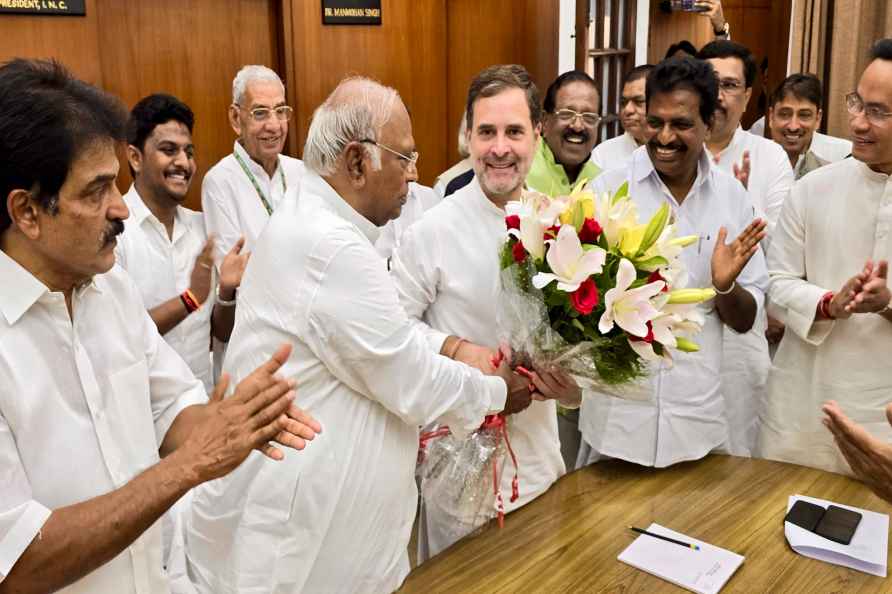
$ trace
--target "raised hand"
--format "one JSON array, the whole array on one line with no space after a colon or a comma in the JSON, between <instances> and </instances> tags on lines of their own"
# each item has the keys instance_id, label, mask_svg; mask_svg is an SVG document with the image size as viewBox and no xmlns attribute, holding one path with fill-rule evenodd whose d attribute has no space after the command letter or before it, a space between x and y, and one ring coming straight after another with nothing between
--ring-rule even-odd
<instances>
[{"instance_id":1,"label":"raised hand","mask_svg":"<svg viewBox=\"0 0 892 594\"><path fill-rule=\"evenodd\" d=\"M748 183L751 167L751 163L749 151L744 151L743 154L741 164L739 165L735 163L732 167L734 175L742 184L746 190L748 187Z\"/></svg>"},{"instance_id":2,"label":"raised hand","mask_svg":"<svg viewBox=\"0 0 892 594\"><path fill-rule=\"evenodd\" d=\"M190 289L200 303L204 303L210 294L212 277L213 263L213 254L215 239L211 235L196 258L190 278Z\"/></svg>"},{"instance_id":3,"label":"raised hand","mask_svg":"<svg viewBox=\"0 0 892 594\"><path fill-rule=\"evenodd\" d=\"M281 346L268 360L238 384L233 395L223 399L230 379L224 374L211 395L204 418L192 430L182 447L176 449L172 455L188 456L195 471L203 482L226 475L243 462L254 448L273 459L282 460L284 453L268 442L275 440L289 447L300 449L321 430L321 426L312 418L293 405L295 382L273 375L287 360L292 348L286 344Z\"/></svg>"},{"instance_id":4,"label":"raised hand","mask_svg":"<svg viewBox=\"0 0 892 594\"><path fill-rule=\"evenodd\" d=\"M725 21L723 14L722 5L720 0L696 0L695 5L699 8L706 9L701 14L709 18L711 22L714 32L719 31L724 27Z\"/></svg>"},{"instance_id":5,"label":"raised hand","mask_svg":"<svg viewBox=\"0 0 892 594\"><path fill-rule=\"evenodd\" d=\"M711 260L711 269L713 284L716 289L723 292L731 289L732 285L749 260L759 248L759 243L766 235L766 220L756 219L747 226L736 239L729 244L726 245L727 231L725 227L720 227Z\"/></svg>"},{"instance_id":6,"label":"raised hand","mask_svg":"<svg viewBox=\"0 0 892 594\"><path fill-rule=\"evenodd\" d=\"M242 277L250 256L249 252L241 253L245 244L245 239L243 235L233 246L229 252L224 257L220 267L220 277L219 281L221 293L228 298L240 285Z\"/></svg>"},{"instance_id":7,"label":"raised hand","mask_svg":"<svg viewBox=\"0 0 892 594\"><path fill-rule=\"evenodd\" d=\"M849 419L834 401L829 401L823 405L822 409L826 416L823 420L824 425L830 430L838 447L856 476L865 483L879 496L892 504L892 445L875 438L862 427ZM887 419L892 426L892 404L886 406Z\"/></svg>"}]
</instances>

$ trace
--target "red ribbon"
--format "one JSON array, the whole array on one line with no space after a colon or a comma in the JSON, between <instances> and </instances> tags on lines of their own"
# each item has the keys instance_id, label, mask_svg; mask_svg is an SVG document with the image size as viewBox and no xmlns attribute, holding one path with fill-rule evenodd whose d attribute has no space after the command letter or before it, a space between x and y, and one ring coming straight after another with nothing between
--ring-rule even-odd
<instances>
[{"instance_id":1,"label":"red ribbon","mask_svg":"<svg viewBox=\"0 0 892 594\"><path fill-rule=\"evenodd\" d=\"M506 420L502 414L487 415L478 430L493 429L498 431L500 439L504 438L506 445L514 467L514 476L512 480L512 493L509 501L513 504L519 497L518 463L509 439ZM499 528L503 528L505 512L498 474L498 459L494 455L492 460L493 472L493 488L497 509ZM433 439L450 434L449 428L444 426L430 432L421 433L419 440L418 464L424 460L424 455L427 443Z\"/></svg>"}]
</instances>

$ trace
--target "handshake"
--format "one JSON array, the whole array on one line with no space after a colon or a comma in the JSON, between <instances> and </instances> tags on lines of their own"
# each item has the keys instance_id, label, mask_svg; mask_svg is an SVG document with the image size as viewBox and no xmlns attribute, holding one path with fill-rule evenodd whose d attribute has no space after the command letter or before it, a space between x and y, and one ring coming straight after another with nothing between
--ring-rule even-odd
<instances>
[{"instance_id":1,"label":"handshake","mask_svg":"<svg viewBox=\"0 0 892 594\"><path fill-rule=\"evenodd\" d=\"M520 412L527 408L533 400L557 400L561 405L572 408L578 407L581 401L581 389L571 376L558 369L553 368L545 369L534 365L532 371L519 365L512 365L511 351L506 348L495 350L469 342L465 339L449 336L444 343L440 353L475 368L487 375L496 375L502 378L507 386L507 397L505 409L501 412L507 415Z\"/></svg>"}]
</instances>

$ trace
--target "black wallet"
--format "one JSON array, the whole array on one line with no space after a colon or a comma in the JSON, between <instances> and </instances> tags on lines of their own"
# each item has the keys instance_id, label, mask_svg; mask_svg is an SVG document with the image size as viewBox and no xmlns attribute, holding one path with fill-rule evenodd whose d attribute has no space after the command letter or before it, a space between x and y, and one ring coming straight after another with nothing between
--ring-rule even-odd
<instances>
[{"instance_id":1,"label":"black wallet","mask_svg":"<svg viewBox=\"0 0 892 594\"><path fill-rule=\"evenodd\" d=\"M838 543L848 545L852 538L862 517L860 513L832 505L827 508L801 500L797 500L786 516L784 520Z\"/></svg>"}]
</instances>

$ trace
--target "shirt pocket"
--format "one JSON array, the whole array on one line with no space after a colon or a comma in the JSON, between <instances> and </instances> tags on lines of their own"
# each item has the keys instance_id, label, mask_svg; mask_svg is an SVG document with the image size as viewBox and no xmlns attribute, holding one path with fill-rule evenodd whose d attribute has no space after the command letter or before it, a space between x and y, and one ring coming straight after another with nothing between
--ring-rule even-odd
<instances>
[{"instance_id":1,"label":"shirt pocket","mask_svg":"<svg viewBox=\"0 0 892 594\"><path fill-rule=\"evenodd\" d=\"M111 420L109 429L126 469L120 471L130 473L130 478L158 461L158 445L155 434L150 395L147 361L140 360L124 369L111 374L108 379L111 392L110 397L107 401L109 410L106 418Z\"/></svg>"}]
</instances>

